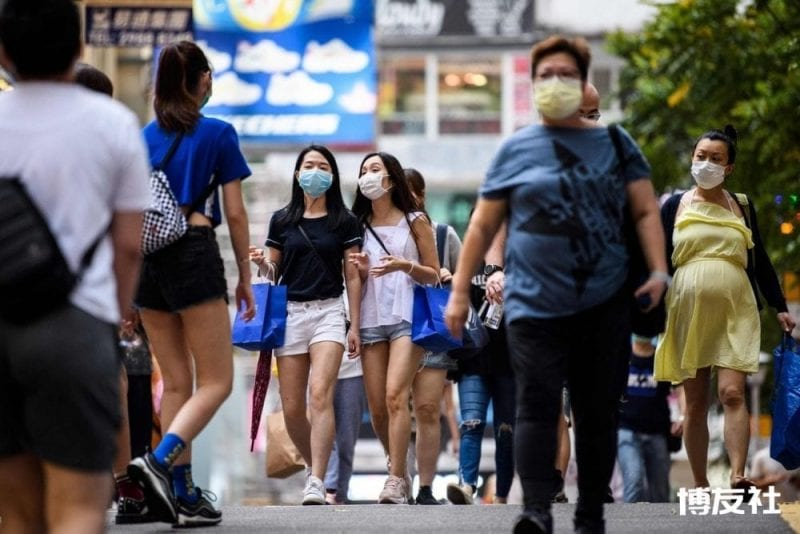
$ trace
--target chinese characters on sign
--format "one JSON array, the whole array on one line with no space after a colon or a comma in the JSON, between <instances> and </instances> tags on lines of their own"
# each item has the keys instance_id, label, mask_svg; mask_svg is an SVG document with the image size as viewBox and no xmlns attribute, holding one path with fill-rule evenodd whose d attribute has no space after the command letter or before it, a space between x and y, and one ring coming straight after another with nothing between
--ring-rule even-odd
<instances>
[{"instance_id":1,"label":"chinese characters on sign","mask_svg":"<svg viewBox=\"0 0 800 534\"><path fill-rule=\"evenodd\" d=\"M780 509L776 503L780 493L776 492L774 486L770 486L766 492L751 486L746 493L744 489L702 488L680 488L677 494L679 502L679 512L680 516L691 515L720 515L733 514L744 515L747 508L752 515L760 513L767 514L780 514ZM761 497L766 498L766 504L762 503Z\"/></svg>"},{"instance_id":2,"label":"chinese characters on sign","mask_svg":"<svg viewBox=\"0 0 800 534\"><path fill-rule=\"evenodd\" d=\"M86 15L85 40L91 46L150 46L159 47L171 42L192 39L192 12L191 8L103 7L86 6Z\"/></svg>"}]
</instances>

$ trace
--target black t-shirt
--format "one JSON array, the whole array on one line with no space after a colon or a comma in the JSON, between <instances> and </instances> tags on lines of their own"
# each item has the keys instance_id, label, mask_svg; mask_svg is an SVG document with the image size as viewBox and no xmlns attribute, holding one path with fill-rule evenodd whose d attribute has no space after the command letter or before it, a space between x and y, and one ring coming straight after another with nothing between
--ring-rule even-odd
<instances>
[{"instance_id":1,"label":"black t-shirt","mask_svg":"<svg viewBox=\"0 0 800 534\"><path fill-rule=\"evenodd\" d=\"M283 212L276 212L271 219L266 245L282 252L282 261L280 267L280 274L283 278L282 283L287 286L288 300L301 302L339 297L343 291L342 263L344 251L354 246L360 246L362 242L361 229L357 219L352 213L348 212L343 223L334 229L328 227L328 215L313 219L303 218L300 223L319 254L314 251L297 227L284 224L279 220Z\"/></svg>"}]
</instances>

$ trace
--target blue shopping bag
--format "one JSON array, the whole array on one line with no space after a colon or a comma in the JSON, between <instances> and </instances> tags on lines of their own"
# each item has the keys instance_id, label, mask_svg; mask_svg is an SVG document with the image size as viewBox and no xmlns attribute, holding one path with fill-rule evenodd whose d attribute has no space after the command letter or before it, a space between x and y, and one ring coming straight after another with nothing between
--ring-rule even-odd
<instances>
[{"instance_id":1,"label":"blue shopping bag","mask_svg":"<svg viewBox=\"0 0 800 534\"><path fill-rule=\"evenodd\" d=\"M416 285L414 291L412 322L412 342L425 349L434 353L445 352L463 345L462 341L453 337L448 330L444 320L444 313L450 293L449 289Z\"/></svg>"},{"instance_id":2,"label":"blue shopping bag","mask_svg":"<svg viewBox=\"0 0 800 534\"><path fill-rule=\"evenodd\" d=\"M800 467L800 354L795 342L790 335L784 334L782 342L774 351L774 371L775 387L772 402L772 433L770 445L770 456L781 463L788 471Z\"/></svg>"},{"instance_id":3,"label":"blue shopping bag","mask_svg":"<svg viewBox=\"0 0 800 534\"><path fill-rule=\"evenodd\" d=\"M237 314L232 329L232 345L248 350L255 351L269 350L283 346L285 337L287 301L287 290L286 286L267 283L252 284L256 310L255 317L249 322L244 321L241 316L241 312L237 310Z\"/></svg>"}]
</instances>

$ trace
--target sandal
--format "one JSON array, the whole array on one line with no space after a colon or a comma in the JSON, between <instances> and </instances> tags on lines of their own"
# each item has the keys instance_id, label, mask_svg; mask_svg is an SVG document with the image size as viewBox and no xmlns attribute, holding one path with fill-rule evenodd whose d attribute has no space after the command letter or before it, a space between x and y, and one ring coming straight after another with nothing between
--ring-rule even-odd
<instances>
[{"instance_id":1,"label":"sandal","mask_svg":"<svg viewBox=\"0 0 800 534\"><path fill-rule=\"evenodd\" d=\"M750 479L746 477L742 476L734 477L734 481L732 484L732 489L742 489L744 492L744 501L748 503L756 496L758 492L752 492L747 488L757 488L756 484Z\"/></svg>"}]
</instances>

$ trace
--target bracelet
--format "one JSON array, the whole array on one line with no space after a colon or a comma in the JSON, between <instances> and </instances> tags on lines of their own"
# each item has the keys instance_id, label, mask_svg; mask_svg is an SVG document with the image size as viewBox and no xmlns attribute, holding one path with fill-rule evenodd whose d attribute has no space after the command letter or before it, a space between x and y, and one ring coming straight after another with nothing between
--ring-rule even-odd
<instances>
[{"instance_id":1,"label":"bracelet","mask_svg":"<svg viewBox=\"0 0 800 534\"><path fill-rule=\"evenodd\" d=\"M407 272L408 275L410 276L414 268L414 262L412 261L410 261L410 267L408 271Z\"/></svg>"},{"instance_id":2,"label":"bracelet","mask_svg":"<svg viewBox=\"0 0 800 534\"><path fill-rule=\"evenodd\" d=\"M651 271L649 278L664 282L667 287L671 286L672 278L668 273L661 271Z\"/></svg>"}]
</instances>

